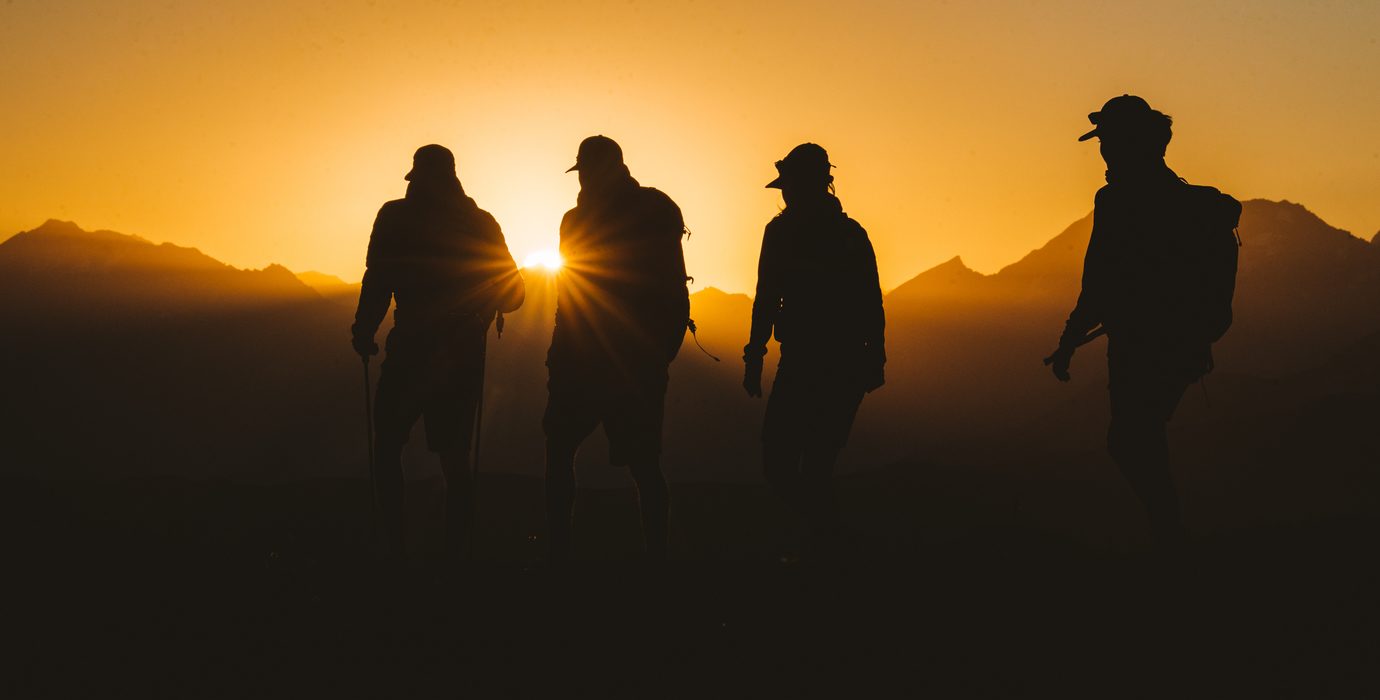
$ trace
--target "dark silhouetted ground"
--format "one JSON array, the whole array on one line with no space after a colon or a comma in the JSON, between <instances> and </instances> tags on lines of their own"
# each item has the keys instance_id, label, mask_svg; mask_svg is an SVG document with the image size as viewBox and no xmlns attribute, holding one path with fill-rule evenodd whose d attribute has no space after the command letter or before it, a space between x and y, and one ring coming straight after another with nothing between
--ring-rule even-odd
<instances>
[{"instance_id":1,"label":"dark silhouetted ground","mask_svg":"<svg viewBox=\"0 0 1380 700\"><path fill-rule=\"evenodd\" d=\"M785 533L763 488L681 485L675 492L674 562L651 570L631 560L636 513L630 489L581 493L581 561L567 570L549 571L539 564L540 498L536 479L486 478L477 561L465 572L426 567L428 536L440 503L429 482L413 484L413 567L394 576L372 565L367 554L367 494L362 483L333 480L262 486L168 480L62 483L11 480L4 483L8 697L364 697L536 695L674 697L825 695L864 697L930 694L940 697L1366 697L1380 690L1375 519L1337 518L1290 522L1199 538L1190 557L1172 565L1143 548L1135 523L1116 519L1084 528L1108 533L1100 543L1022 514L1015 488L928 468L851 477L844 484L845 517L859 532L859 542L821 561L784 567L774 560ZM1083 517L1098 517L1096 509L1081 508L1077 486L1068 502Z\"/></svg>"}]
</instances>

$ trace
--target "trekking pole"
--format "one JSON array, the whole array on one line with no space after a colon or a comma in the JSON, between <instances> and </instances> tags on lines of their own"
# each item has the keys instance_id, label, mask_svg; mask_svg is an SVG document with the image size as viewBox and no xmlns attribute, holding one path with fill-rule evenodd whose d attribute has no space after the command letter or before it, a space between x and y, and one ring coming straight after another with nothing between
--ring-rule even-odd
<instances>
[{"instance_id":1,"label":"trekking pole","mask_svg":"<svg viewBox=\"0 0 1380 700\"><path fill-rule=\"evenodd\" d=\"M1087 344L1108 333L1105 326L1099 326L1079 340L1074 347L1076 348ZM1051 355L1043 359L1043 364L1047 366L1053 363L1055 355Z\"/></svg>"},{"instance_id":2,"label":"trekking pole","mask_svg":"<svg viewBox=\"0 0 1380 700\"><path fill-rule=\"evenodd\" d=\"M480 348L478 390L473 438L473 450L470 473L469 496L470 502L466 511L466 554L473 561L475 523L477 522L476 512L478 506L477 487L480 463L480 453L482 430L486 365L487 329L486 325L483 341Z\"/></svg>"},{"instance_id":3,"label":"trekking pole","mask_svg":"<svg viewBox=\"0 0 1380 700\"><path fill-rule=\"evenodd\" d=\"M378 504L377 479L374 449L374 440L372 406L372 384L370 374L370 360L368 355L361 355L363 367L365 395L366 439L367 444L370 488L371 496L371 530L375 536L378 530Z\"/></svg>"}]
</instances>

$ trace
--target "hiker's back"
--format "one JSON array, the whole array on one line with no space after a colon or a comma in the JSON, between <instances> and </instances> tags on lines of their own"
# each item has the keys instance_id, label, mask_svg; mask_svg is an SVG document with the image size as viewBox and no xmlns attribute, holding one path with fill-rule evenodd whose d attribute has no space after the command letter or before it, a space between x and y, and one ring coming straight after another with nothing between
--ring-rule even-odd
<instances>
[{"instance_id":1,"label":"hiker's back","mask_svg":"<svg viewBox=\"0 0 1380 700\"><path fill-rule=\"evenodd\" d=\"M658 362L664 361L665 330L677 323L682 331L688 315L685 268L681 244L684 225L679 209L667 195L653 188L635 187L615 199L595 204L584 203L567 213L561 224L561 251L564 262L558 294L557 325L553 339L552 354L579 356L584 363L604 361L623 365L649 356Z\"/></svg>"},{"instance_id":2,"label":"hiker's back","mask_svg":"<svg viewBox=\"0 0 1380 700\"><path fill-rule=\"evenodd\" d=\"M388 202L380 212L377 239L371 242L368 262L369 268L385 271L397 305L394 318L400 326L427 324L445 316L482 313L484 304L479 291L492 283L492 278L504 272L507 254L499 228L493 217L473 204L472 200L410 198Z\"/></svg>"},{"instance_id":3,"label":"hiker's back","mask_svg":"<svg viewBox=\"0 0 1380 700\"><path fill-rule=\"evenodd\" d=\"M1096 226L1108 236L1099 252L1110 272L1105 324L1113 335L1132 342L1170 346L1210 344L1220 338L1231 322L1231 301L1235 282L1237 242L1234 232L1240 213L1239 202L1213 188L1175 183L1152 189L1105 188L1097 195Z\"/></svg>"},{"instance_id":4,"label":"hiker's back","mask_svg":"<svg viewBox=\"0 0 1380 700\"><path fill-rule=\"evenodd\" d=\"M765 272L775 276L782 300L774 328L775 337L782 344L783 354L799 357L805 353L830 355L857 350L869 337L871 295L875 295L875 264L866 232L859 224L841 212L810 213L786 211L768 224L766 245L773 248L771 259L774 269Z\"/></svg>"}]
</instances>

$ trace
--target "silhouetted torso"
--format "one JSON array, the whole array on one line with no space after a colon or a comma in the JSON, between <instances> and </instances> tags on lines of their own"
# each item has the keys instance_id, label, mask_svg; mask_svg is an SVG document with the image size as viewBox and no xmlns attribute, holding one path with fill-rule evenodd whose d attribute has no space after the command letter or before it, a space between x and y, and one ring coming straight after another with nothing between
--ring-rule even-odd
<instances>
[{"instance_id":1,"label":"silhouetted torso","mask_svg":"<svg viewBox=\"0 0 1380 700\"><path fill-rule=\"evenodd\" d=\"M422 332L451 317L491 314L500 304L494 300L505 290L500 280L516 271L497 221L463 193L426 191L412 184L407 198L388 202L380 209L370 242L356 323L376 327L387 312L390 297L396 301L395 329L404 333Z\"/></svg>"},{"instance_id":2,"label":"silhouetted torso","mask_svg":"<svg viewBox=\"0 0 1380 700\"><path fill-rule=\"evenodd\" d=\"M1160 356L1191 378L1210 370L1209 346L1223 335L1231 321L1230 309L1236 262L1236 241L1230 234L1240 214L1239 202L1213 188L1187 185L1165 166L1136 177L1109 176L1109 182L1096 196L1093 231L1085 261L1082 292L1066 326L1065 337L1080 337L1102 323L1115 348L1137 347Z\"/></svg>"},{"instance_id":3,"label":"silhouetted torso","mask_svg":"<svg viewBox=\"0 0 1380 700\"><path fill-rule=\"evenodd\" d=\"M763 242L753 309L750 346L764 348L773 333L781 345L782 363L794 366L845 365L859 361L868 351L881 352L885 326L875 255L865 230L855 221L845 215L837 198L824 194L806 203L789 206L766 226Z\"/></svg>"},{"instance_id":4,"label":"silhouetted torso","mask_svg":"<svg viewBox=\"0 0 1380 700\"><path fill-rule=\"evenodd\" d=\"M565 214L560 229L560 248L564 263L559 282L556 321L548 362L554 375L566 372L633 379L663 371L681 344L689 314L684 260L680 242L685 226L679 209L669 197L654 188L643 188L631 177L597 195L582 191L577 207Z\"/></svg>"}]
</instances>

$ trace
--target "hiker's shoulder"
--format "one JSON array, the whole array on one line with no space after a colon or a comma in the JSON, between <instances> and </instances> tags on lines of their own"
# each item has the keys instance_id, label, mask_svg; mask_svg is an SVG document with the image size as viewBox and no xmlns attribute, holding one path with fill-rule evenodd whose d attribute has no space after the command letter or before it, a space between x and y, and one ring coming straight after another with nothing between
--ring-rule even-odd
<instances>
[{"instance_id":1,"label":"hiker's shoulder","mask_svg":"<svg viewBox=\"0 0 1380 700\"><path fill-rule=\"evenodd\" d=\"M396 216L402 214L410 208L408 199L393 199L385 202L379 209L379 216Z\"/></svg>"},{"instance_id":2,"label":"hiker's shoulder","mask_svg":"<svg viewBox=\"0 0 1380 700\"><path fill-rule=\"evenodd\" d=\"M1107 184L1103 184L1096 192L1094 196L1094 207L1106 206L1112 202L1115 198L1115 189Z\"/></svg>"},{"instance_id":3,"label":"hiker's shoulder","mask_svg":"<svg viewBox=\"0 0 1380 700\"><path fill-rule=\"evenodd\" d=\"M680 208L671 197L664 192L654 187L639 187L638 195L641 206L647 211L652 212L658 215L680 218L681 212Z\"/></svg>"},{"instance_id":4,"label":"hiker's shoulder","mask_svg":"<svg viewBox=\"0 0 1380 700\"><path fill-rule=\"evenodd\" d=\"M1195 185L1185 183L1177 203L1181 215L1200 222L1204 222L1212 228L1220 228L1233 229L1237 227L1242 210L1240 202L1233 197L1222 192L1215 187L1204 185Z\"/></svg>"},{"instance_id":5,"label":"hiker's shoulder","mask_svg":"<svg viewBox=\"0 0 1380 700\"><path fill-rule=\"evenodd\" d=\"M845 213L841 213L840 229L845 236L851 239L855 239L867 240L868 236L866 229L856 220L849 216Z\"/></svg>"},{"instance_id":6,"label":"hiker's shoulder","mask_svg":"<svg viewBox=\"0 0 1380 700\"><path fill-rule=\"evenodd\" d=\"M655 187L645 186L638 186L638 192L639 196L644 204L659 206L678 207L669 195Z\"/></svg>"},{"instance_id":7,"label":"hiker's shoulder","mask_svg":"<svg viewBox=\"0 0 1380 700\"><path fill-rule=\"evenodd\" d=\"M581 210L578 205L566 211L563 215L560 224L560 232L566 232L576 222L581 215Z\"/></svg>"},{"instance_id":8,"label":"hiker's shoulder","mask_svg":"<svg viewBox=\"0 0 1380 700\"><path fill-rule=\"evenodd\" d=\"M496 218L490 212L475 205L473 209L473 220L481 227L488 230L500 230L500 226Z\"/></svg>"},{"instance_id":9,"label":"hiker's shoulder","mask_svg":"<svg viewBox=\"0 0 1380 700\"><path fill-rule=\"evenodd\" d=\"M380 208L376 216L374 229L376 234L388 235L389 232L399 228L410 213L410 203L404 199L386 201Z\"/></svg>"}]
</instances>

